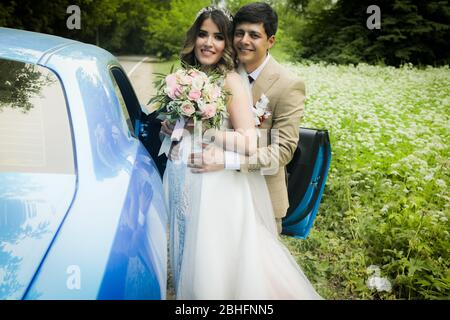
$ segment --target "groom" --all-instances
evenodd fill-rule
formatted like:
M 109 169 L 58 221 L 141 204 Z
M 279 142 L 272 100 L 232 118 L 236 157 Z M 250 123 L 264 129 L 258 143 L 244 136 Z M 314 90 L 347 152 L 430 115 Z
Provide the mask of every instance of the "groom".
M 250 159 L 231 152 L 224 152 L 224 162 L 218 163 L 213 160 L 218 158 L 216 154 L 224 151 L 220 148 L 205 150 L 201 167 L 196 166 L 191 171 L 200 173 L 225 169 L 247 172 L 272 167 L 275 162 L 279 169 L 265 176 L 271 199 L 277 224 L 278 232 L 281 233 L 281 221 L 289 207 L 285 168 L 292 158 L 298 142 L 300 121 L 304 111 L 305 87 L 303 82 L 285 69 L 269 54 L 269 50 L 274 45 L 278 22 L 277 13 L 267 3 L 251 3 L 239 9 L 234 18 L 235 27 L 234 36 L 234 46 L 240 62 L 240 69 L 248 75 L 253 98 L 254 105 L 265 96 L 269 101 L 267 105 L 271 115 L 264 119 L 259 128 L 277 132 L 276 141 L 272 140 L 267 146 L 259 147 L 255 159 Z

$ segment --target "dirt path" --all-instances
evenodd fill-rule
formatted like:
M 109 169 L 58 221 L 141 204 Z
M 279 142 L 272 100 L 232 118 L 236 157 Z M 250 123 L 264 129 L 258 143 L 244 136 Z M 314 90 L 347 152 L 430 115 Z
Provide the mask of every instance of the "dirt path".
M 127 74 L 132 84 L 140 103 L 145 105 L 153 94 L 154 92 L 152 76 L 153 69 L 152 64 L 157 60 L 147 56 L 118 56 L 119 61 Z M 169 301 L 174 299 L 174 290 L 171 284 L 172 275 L 168 262 L 168 280 L 166 297 Z

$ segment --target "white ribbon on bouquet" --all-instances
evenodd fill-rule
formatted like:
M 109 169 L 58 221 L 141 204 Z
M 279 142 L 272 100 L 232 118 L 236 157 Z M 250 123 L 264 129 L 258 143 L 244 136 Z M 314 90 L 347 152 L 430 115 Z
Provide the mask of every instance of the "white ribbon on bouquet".
M 159 151 L 158 156 L 164 154 L 168 157 L 171 145 L 173 141 L 180 141 L 181 137 L 182 137 L 185 124 L 185 120 L 183 117 L 177 120 L 173 131 L 172 132 L 171 136 L 165 136 L 165 137 L 162 143 Z

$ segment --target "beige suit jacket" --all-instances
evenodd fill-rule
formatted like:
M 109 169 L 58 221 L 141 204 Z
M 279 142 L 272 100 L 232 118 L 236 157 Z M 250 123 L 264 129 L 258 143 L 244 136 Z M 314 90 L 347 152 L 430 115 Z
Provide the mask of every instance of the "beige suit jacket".
M 260 170 L 265 176 L 276 218 L 284 217 L 289 206 L 286 180 L 285 167 L 292 158 L 298 142 L 300 121 L 304 114 L 305 88 L 304 82 L 284 68 L 271 57 L 253 85 L 252 92 L 254 105 L 260 99 L 263 94 L 269 99 L 268 108 L 273 115 L 263 121 L 260 127 L 262 133 L 270 133 L 265 144 L 265 134 L 261 135 L 259 147 L 255 155 L 251 157 L 241 157 L 241 172 Z

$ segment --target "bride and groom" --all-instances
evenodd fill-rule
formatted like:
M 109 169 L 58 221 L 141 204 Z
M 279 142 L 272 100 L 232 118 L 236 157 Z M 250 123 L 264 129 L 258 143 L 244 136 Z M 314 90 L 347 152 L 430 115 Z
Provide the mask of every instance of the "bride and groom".
M 291 159 L 298 142 L 299 124 L 303 113 L 304 97 L 304 83 L 281 67 L 269 53 L 269 49 L 274 45 L 277 28 L 277 16 L 275 11 L 266 3 L 251 3 L 239 9 L 233 19 L 224 9 L 208 7 L 200 11 L 195 21 L 187 33 L 181 59 L 185 65 L 198 67 L 205 71 L 213 69 L 223 74 L 223 86 L 230 94 L 227 106 L 229 117 L 222 122 L 222 130 L 216 131 L 215 142 L 206 146 L 201 153 L 190 153 L 190 161 L 168 161 L 163 180 L 170 217 L 170 262 L 177 299 L 321 299 L 286 248 L 279 240 L 278 235 L 281 231 L 281 220 L 289 206 L 286 183 L 285 166 Z M 180 149 L 190 150 L 190 139 L 184 139 L 172 148 L 169 158 L 176 159 Z M 254 104 L 264 104 L 266 111 L 257 118 L 252 112 Z M 164 121 L 161 131 L 169 136 L 174 128 Z M 270 131 L 270 142 L 266 145 L 261 142 L 267 138 L 263 130 Z M 274 167 L 278 170 L 270 170 L 264 176 L 264 169 Z

